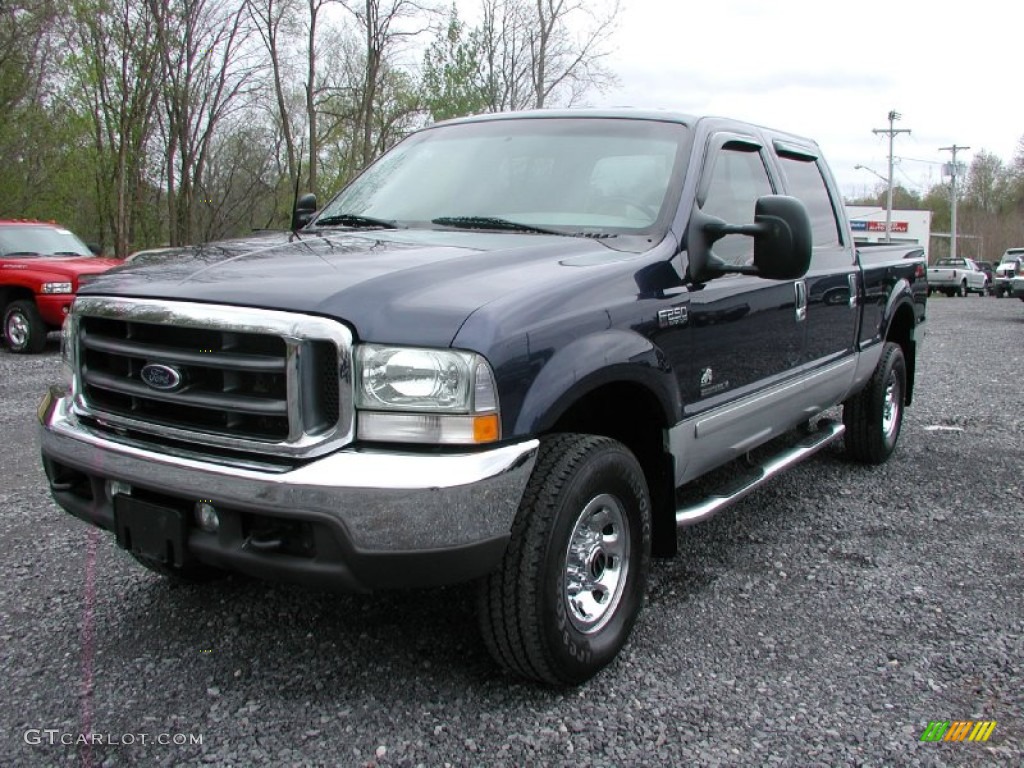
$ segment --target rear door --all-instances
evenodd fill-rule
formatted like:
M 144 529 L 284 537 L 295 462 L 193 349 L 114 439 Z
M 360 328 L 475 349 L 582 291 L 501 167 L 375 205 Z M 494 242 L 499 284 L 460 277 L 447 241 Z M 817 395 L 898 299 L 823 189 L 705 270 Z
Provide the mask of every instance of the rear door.
M 819 367 L 853 354 L 856 341 L 859 315 L 858 300 L 858 283 L 859 275 L 854 248 L 848 234 L 840 224 L 842 220 L 838 207 L 841 203 L 815 145 L 805 145 L 788 140 L 775 140 L 773 146 L 777 161 L 785 179 L 788 194 L 799 198 L 804 204 L 811 220 L 813 249 L 810 268 L 804 279 L 806 286 L 806 332 L 800 367 Z

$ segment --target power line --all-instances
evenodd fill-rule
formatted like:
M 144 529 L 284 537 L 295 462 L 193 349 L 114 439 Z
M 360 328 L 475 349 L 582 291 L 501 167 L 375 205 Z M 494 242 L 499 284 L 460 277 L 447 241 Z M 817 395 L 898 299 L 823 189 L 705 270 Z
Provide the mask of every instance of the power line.
M 895 159 L 901 161 L 905 160 L 908 161 L 924 163 L 932 165 L 943 165 L 942 161 L 927 160 L 918 158 L 914 158 L 905 156 L 896 156 Z

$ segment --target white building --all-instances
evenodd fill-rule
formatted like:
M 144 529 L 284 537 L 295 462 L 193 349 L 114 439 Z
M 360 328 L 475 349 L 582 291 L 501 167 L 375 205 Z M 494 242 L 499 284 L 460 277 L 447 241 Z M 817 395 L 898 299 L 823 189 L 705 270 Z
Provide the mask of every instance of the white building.
M 924 249 L 927 257 L 929 247 L 932 212 L 927 210 L 893 210 L 891 214 L 891 231 L 890 243 L 918 244 Z M 846 210 L 851 223 L 855 243 L 873 243 L 886 242 L 886 209 L 882 207 L 847 205 Z

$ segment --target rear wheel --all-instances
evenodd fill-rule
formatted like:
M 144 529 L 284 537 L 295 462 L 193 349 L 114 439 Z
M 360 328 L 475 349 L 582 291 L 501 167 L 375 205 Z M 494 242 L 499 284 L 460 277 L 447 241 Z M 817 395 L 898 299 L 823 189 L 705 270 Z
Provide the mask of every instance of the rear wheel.
M 10 351 L 14 353 L 39 353 L 45 348 L 47 328 L 32 300 L 17 300 L 8 305 L 4 312 L 3 321 L 3 333 L 4 341 Z
M 855 460 L 871 464 L 882 464 L 893 452 L 901 430 L 906 389 L 906 365 L 902 350 L 898 344 L 886 342 L 878 365 L 867 387 L 844 403 L 843 420 L 846 428 L 845 439 L 846 453 Z
M 570 685 L 584 682 L 613 660 L 626 642 L 642 606 L 651 546 L 650 502 L 643 473 L 633 454 L 622 444 L 606 437 L 566 434 L 543 439 L 538 459 L 512 528 L 512 537 L 500 568 L 481 582 L 478 595 L 478 612 L 482 634 L 492 656 L 503 667 L 516 674 L 553 685 Z

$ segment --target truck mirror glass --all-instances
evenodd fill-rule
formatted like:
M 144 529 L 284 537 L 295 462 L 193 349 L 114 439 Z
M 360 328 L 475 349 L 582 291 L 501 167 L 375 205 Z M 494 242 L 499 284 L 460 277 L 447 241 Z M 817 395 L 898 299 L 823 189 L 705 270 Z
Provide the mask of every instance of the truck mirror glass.
M 755 234 L 754 264 L 759 276 L 769 279 L 797 279 L 806 274 L 810 264 L 812 245 L 812 235 L 809 217 L 805 207 L 801 201 L 794 197 L 774 195 L 758 198 L 755 209 Z
M 291 230 L 295 231 L 303 227 L 311 221 L 317 209 L 317 199 L 315 194 L 308 193 L 298 198 L 294 207 L 291 224 Z

